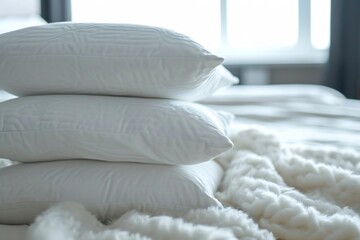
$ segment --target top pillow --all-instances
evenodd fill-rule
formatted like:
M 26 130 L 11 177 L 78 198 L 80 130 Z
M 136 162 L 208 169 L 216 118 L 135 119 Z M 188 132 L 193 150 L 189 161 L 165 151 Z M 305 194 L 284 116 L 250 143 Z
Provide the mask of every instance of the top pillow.
M 146 97 L 168 98 L 192 101 L 203 99 L 211 95 L 220 88 L 228 86 L 238 82 L 237 78 L 233 76 L 222 66 L 223 58 L 215 56 L 187 36 L 163 28 L 126 24 L 56 23 L 22 29 L 0 35 L 0 88 L 18 96 L 45 94 L 95 94 Z

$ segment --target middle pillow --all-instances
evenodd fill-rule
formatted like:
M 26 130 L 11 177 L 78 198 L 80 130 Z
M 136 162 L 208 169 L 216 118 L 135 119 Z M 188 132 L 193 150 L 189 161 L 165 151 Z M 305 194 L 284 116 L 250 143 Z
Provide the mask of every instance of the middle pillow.
M 41 96 L 32 96 L 13 99 L 0 104 L 0 114 L 2 121 L 0 121 L 0 157 L 22 162 L 47 161 L 52 160 L 81 158 L 102 160 L 115 162 L 126 161 L 161 164 L 193 164 L 207 161 L 234 146 L 226 134 L 226 133 L 233 116 L 229 113 L 216 111 L 195 103 L 172 100 L 120 97 L 77 95 L 45 95 Z

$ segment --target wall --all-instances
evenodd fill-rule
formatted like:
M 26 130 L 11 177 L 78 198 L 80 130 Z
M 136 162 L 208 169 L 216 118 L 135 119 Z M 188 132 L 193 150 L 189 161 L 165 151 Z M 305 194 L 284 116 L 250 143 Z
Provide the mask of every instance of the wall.
M 240 78 L 241 84 L 320 84 L 324 84 L 324 72 L 325 64 L 276 64 L 272 65 L 270 64 L 268 65 L 226 65 L 227 69 Z

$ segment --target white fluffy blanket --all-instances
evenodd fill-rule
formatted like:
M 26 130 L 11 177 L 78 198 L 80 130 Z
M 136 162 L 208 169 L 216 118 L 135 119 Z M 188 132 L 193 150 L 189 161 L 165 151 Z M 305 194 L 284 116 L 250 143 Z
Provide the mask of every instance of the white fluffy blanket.
M 235 145 L 234 149 L 221 156 L 217 160 L 226 170 L 224 178 L 216 194 L 217 198 L 228 207 L 221 209 L 213 208 L 188 211 L 180 218 L 168 216 L 152 216 L 134 211 L 130 212 L 115 220 L 110 224 L 104 225 L 79 204 L 73 203 L 62 203 L 49 209 L 39 216 L 29 229 L 28 234 L 30 240 L 90 240 L 143 239 L 282 239 L 290 240 L 294 239 L 330 239 L 335 240 L 360 239 L 360 153 L 352 150 L 326 147 L 314 147 L 286 144 L 273 134 L 260 129 L 243 129 L 236 132 L 232 137 Z

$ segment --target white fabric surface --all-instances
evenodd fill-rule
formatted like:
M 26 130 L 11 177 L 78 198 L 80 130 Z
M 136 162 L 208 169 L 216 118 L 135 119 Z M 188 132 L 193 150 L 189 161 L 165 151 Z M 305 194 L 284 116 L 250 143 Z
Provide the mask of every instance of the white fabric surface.
M 219 109 L 234 113 L 236 116 L 233 128 L 239 128 L 251 126 L 261 126 L 272 130 L 282 138 L 288 142 L 296 143 L 301 142 L 313 146 L 318 144 L 348 148 L 360 149 L 360 101 L 346 99 L 338 92 L 334 90 L 323 86 L 309 85 L 271 85 L 269 86 L 237 86 L 221 92 L 203 102 L 215 109 Z
M 49 162 L 20 164 L 0 169 L 0 224 L 28 224 L 34 221 L 35 217 L 55 203 L 65 201 L 73 201 L 81 203 L 100 219 L 106 221 L 116 218 L 132 209 L 152 213 L 181 213 L 188 210 L 213 206 L 222 207 L 221 203 L 216 200 L 213 195 L 223 175 L 223 170 L 216 162 L 210 161 L 194 165 L 175 166 L 133 163 L 109 163 L 87 160 L 66 160 Z
M 227 136 L 227 131 L 233 118 L 232 114 L 213 110 L 195 103 L 163 99 L 154 99 L 84 95 L 43 95 L 22 97 L 0 103 L 0 157 L 15 161 L 24 162 L 46 161 L 64 159 L 92 159 L 116 162 L 126 161 L 161 164 L 193 164 L 207 161 L 232 147 L 232 143 Z
M 235 148 L 216 159 L 226 170 L 216 196 L 227 208 L 194 209 L 177 216 L 167 215 L 154 215 L 133 211 L 124 215 L 107 225 L 101 223 L 85 209 L 81 205 L 70 203 L 63 203 L 49 209 L 41 215 L 37 219 L 31 226 L 28 233 L 31 240 L 46 240 L 51 239 L 55 236 L 62 236 L 67 239 L 90 240 L 122 239 L 262 239 L 267 240 L 276 239 L 297 240 L 301 239 L 312 240 L 351 240 L 360 239 L 360 152 L 337 149 L 330 150 L 320 147 L 306 151 L 308 146 L 300 145 L 291 145 L 284 142 L 271 132 L 263 129 L 249 128 L 234 132 L 232 138 L 235 144 Z
M 5 90 L 18 96 L 42 94 L 90 94 L 147 97 L 156 97 L 187 100 L 198 100 L 209 96 L 219 89 L 235 83 L 239 80 L 221 66 L 223 59 L 212 54 L 187 36 L 162 28 L 127 24 L 93 23 L 68 23 L 55 23 L 18 30 L 0 35 L 0 86 Z
M 27 225 L 1 225 L 0 223 L 0 239 L 5 240 L 25 240 L 27 235 L 28 227 Z
M 88 234 L 90 229 L 96 229 L 93 233 L 97 240 L 118 234 L 128 234 L 122 239 L 151 239 L 169 236 L 165 229 L 170 229 L 172 239 L 199 239 L 197 234 L 204 238 L 247 239 L 320 239 L 360 239 L 359 179 L 360 175 L 360 135 L 359 131 L 360 113 L 360 101 L 346 99 L 337 92 L 323 87 L 294 85 L 278 86 L 244 86 L 228 89 L 238 98 L 234 101 L 229 99 L 219 99 L 211 104 L 213 108 L 233 111 L 237 116 L 232 138 L 235 144 L 235 148 L 217 159 L 227 171 L 216 196 L 224 204 L 231 207 L 222 209 L 193 210 L 183 215 L 181 219 L 163 216 L 155 217 L 135 212 L 130 213 L 109 226 L 104 226 L 92 218 L 80 219 L 87 211 L 76 205 L 61 205 L 48 210 L 32 227 L 32 236 L 39 236 L 36 240 L 49 239 L 49 233 L 40 229 L 47 229 L 53 220 L 57 227 L 64 226 L 61 230 L 78 239 L 95 239 Z M 59 212 L 79 225 L 74 230 L 72 222 L 68 226 L 61 220 L 62 216 L 55 218 L 50 214 Z M 137 230 L 129 226 L 138 226 Z M 133 223 L 141 221 L 141 225 Z
M 298 101 L 327 104 L 337 104 L 343 102 L 346 98 L 339 92 L 326 86 L 303 84 L 279 84 L 275 85 L 238 85 L 218 91 L 211 96 L 198 102 L 206 104 L 210 104 L 212 103 L 219 104 L 223 103 L 227 105 L 232 104 L 236 105 L 237 104 L 257 103 L 276 102 L 284 102 L 284 100 L 291 101 Z

